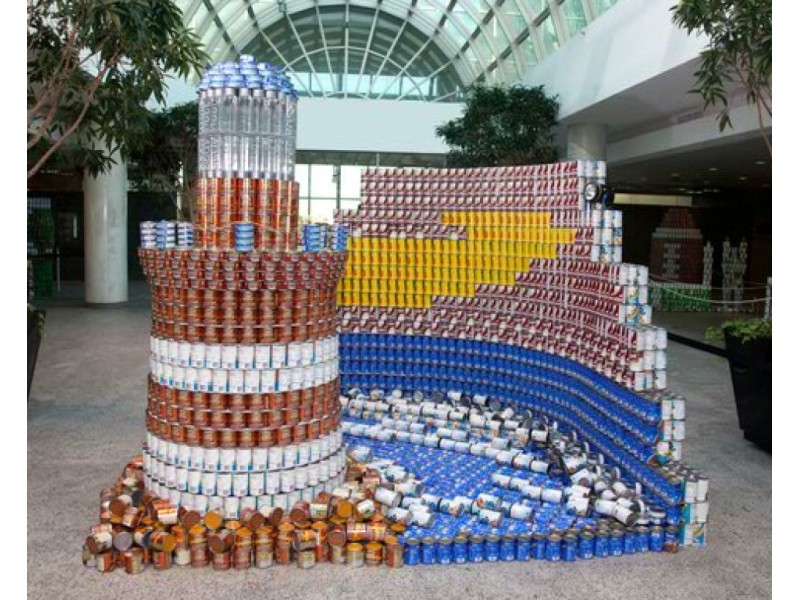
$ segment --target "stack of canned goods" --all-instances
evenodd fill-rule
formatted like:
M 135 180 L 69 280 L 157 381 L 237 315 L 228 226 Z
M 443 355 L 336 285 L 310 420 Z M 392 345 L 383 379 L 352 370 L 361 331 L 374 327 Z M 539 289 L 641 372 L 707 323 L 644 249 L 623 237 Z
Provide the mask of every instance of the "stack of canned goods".
M 140 223 L 140 245 L 142 249 L 154 250 L 155 249 L 163 250 L 172 249 L 188 249 L 192 247 L 194 242 L 193 225 L 188 222 L 163 220 L 158 222 L 146 221 Z
M 355 567 L 385 565 L 390 568 L 401 568 L 405 562 L 401 536 L 407 531 L 405 524 L 388 522 L 384 516 L 392 500 L 392 491 L 382 485 L 381 473 L 349 459 L 346 471 L 347 479 L 284 505 L 267 502 L 262 504 L 242 506 L 240 510 L 230 511 L 227 506 L 178 506 L 144 489 L 147 478 L 146 460 L 136 459 L 127 465 L 114 487 L 102 490 L 100 496 L 100 522 L 91 528 L 83 548 L 83 564 L 105 573 L 119 568 L 130 574 L 140 574 L 148 564 L 157 570 L 186 566 L 194 568 L 211 567 L 215 570 L 242 570 L 292 564 L 304 569 L 326 561 Z
M 332 225 L 321 223 L 308 223 L 303 226 L 302 246 L 305 252 L 319 252 L 325 250 L 329 250 L 337 252 L 343 252 L 347 250 L 347 230 L 346 226 L 340 225 Z

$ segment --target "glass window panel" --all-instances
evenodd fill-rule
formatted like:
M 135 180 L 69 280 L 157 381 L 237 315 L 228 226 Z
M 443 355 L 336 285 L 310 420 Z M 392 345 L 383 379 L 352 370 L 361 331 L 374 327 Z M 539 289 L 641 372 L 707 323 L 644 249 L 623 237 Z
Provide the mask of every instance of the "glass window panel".
M 458 3 L 453 9 L 448 20 L 455 19 L 462 23 L 466 30 L 471 33 L 477 28 L 477 23 L 469 13 Z
M 512 0 L 508 0 L 495 10 L 500 12 L 506 17 L 506 21 L 509 25 L 511 29 L 511 35 L 515 38 L 523 31 L 527 29 L 528 25 L 516 2 Z
M 361 200 L 348 200 L 342 199 L 340 205 L 342 210 L 352 210 L 357 208 L 360 204 Z
M 467 39 L 467 34 L 463 33 L 461 29 L 457 26 L 452 18 L 448 18 L 443 27 L 443 32 L 449 37 L 453 39 L 456 46 L 461 47 Z M 464 28 L 471 33 L 475 28 L 473 27 L 471 28 Z
M 341 168 L 341 198 L 349 198 L 360 199 L 361 193 L 360 185 L 361 183 L 361 172 L 362 166 L 344 165 Z
M 601 14 L 614 6 L 619 0 L 593 0 L 597 14 Z
M 537 59 L 533 38 L 530 34 L 528 37 L 523 40 L 521 44 L 521 48 L 523 52 L 524 57 L 528 66 L 531 66 L 537 64 Z
M 496 16 L 493 16 L 484 28 L 484 34 L 488 33 L 494 39 L 496 48 L 497 47 L 500 52 L 508 46 L 509 42 L 504 30 Z
M 471 9 L 474 14 L 477 14 L 479 19 L 486 15 L 490 7 L 488 2 L 485 0 L 459 0 L 459 2 L 466 5 Z
M 542 36 L 544 49 L 546 56 L 558 49 L 559 43 L 553 21 L 551 15 L 548 15 L 545 19 L 539 26 Z
M 313 199 L 323 197 L 335 198 L 336 194 L 336 185 L 333 176 L 333 165 L 311 165 L 311 184 L 310 195 Z
M 335 198 L 312 198 L 310 204 L 307 216 L 314 221 L 324 221 L 329 223 L 333 223 L 333 214 L 336 207 L 336 202 Z
M 565 21 L 569 37 L 571 37 L 581 30 L 586 26 L 586 19 L 582 4 L 582 0 L 566 0 L 561 6 L 561 10 Z
M 300 198 L 307 198 L 309 191 L 308 181 L 309 165 L 297 163 L 295 166 L 295 180 L 299 185 L 299 194 Z

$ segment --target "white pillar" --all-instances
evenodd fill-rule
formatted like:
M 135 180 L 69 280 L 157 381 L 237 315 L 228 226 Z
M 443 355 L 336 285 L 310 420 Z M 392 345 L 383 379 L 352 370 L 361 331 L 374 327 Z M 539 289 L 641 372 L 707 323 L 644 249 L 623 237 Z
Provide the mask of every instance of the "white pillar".
M 586 124 L 576 123 L 568 126 L 567 137 L 567 160 L 578 160 L 583 159 L 606 160 L 607 143 L 606 138 L 606 133 L 607 129 L 605 125 L 595 124 Z
M 94 178 L 85 171 L 83 184 L 84 198 L 85 299 L 87 303 L 100 305 L 128 302 L 127 207 L 127 165 L 121 161 L 119 156 L 115 155 L 116 164 L 108 171 Z

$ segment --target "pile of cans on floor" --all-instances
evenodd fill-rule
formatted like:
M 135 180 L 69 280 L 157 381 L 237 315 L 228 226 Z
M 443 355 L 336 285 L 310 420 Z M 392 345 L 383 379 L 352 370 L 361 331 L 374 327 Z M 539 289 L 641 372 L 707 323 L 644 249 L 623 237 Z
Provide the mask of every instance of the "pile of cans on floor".
M 140 574 L 147 564 L 158 570 L 184 566 L 199 568 L 211 566 L 215 570 L 262 568 L 293 564 L 306 569 L 324 561 L 358 567 L 386 565 L 391 568 L 403 567 L 403 546 L 400 539 L 407 527 L 401 523 L 391 523 L 384 516 L 397 493 L 388 487 L 381 471 L 349 459 L 346 482 L 329 493 L 321 491 L 309 501 L 299 500 L 287 510 L 274 506 L 242 509 L 235 517 L 212 510 L 202 512 L 184 507 L 179 508 L 145 489 L 141 457 L 126 466 L 114 487 L 102 490 L 100 500 L 100 523 L 92 527 L 83 547 L 83 564 L 106 573 L 119 568 L 130 574 Z
M 404 538 L 407 550 L 423 540 L 448 545 L 459 537 L 506 540 L 506 560 L 522 560 L 521 554 L 510 551 L 513 544 L 542 541 L 542 553 L 548 537 L 555 534 L 560 540 L 569 542 L 568 532 L 599 544 L 593 554 L 584 546 L 582 558 L 613 556 L 639 551 L 677 551 L 677 543 L 703 545 L 707 510 L 708 479 L 673 462 L 666 467 L 650 466 L 650 476 L 635 476 L 627 467 L 586 443 L 574 428 L 526 409 L 453 392 L 431 398 L 419 393 L 406 397 L 398 390 L 387 396 L 375 389 L 368 397 L 353 389 L 345 410 L 344 437 L 353 444 L 362 444 L 397 465 L 424 475 L 424 488 L 403 493 L 398 508 L 388 514 L 392 518 L 399 518 L 412 525 Z M 675 491 L 665 498 L 656 480 Z

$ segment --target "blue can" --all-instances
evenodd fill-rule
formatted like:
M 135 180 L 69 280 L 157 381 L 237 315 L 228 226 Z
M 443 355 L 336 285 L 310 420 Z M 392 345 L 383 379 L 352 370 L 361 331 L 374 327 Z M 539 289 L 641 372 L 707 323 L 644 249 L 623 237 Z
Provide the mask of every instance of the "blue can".
M 469 538 L 468 549 L 468 561 L 477 563 L 484 562 L 485 546 L 484 538 L 479 535 L 474 535 Z
M 616 557 L 624 555 L 624 547 L 625 533 L 621 530 L 615 529 L 610 533 L 609 544 L 609 554 Z
M 453 562 L 457 564 L 465 564 L 468 560 L 468 538 L 464 535 L 458 535 L 453 542 L 453 548 L 452 552 L 453 556 Z
M 637 552 L 649 552 L 650 542 L 650 532 L 648 527 L 644 526 L 641 526 L 636 529 L 637 533 Z
M 438 564 L 447 565 L 453 563 L 453 542 L 451 538 L 445 537 L 439 540 L 437 546 L 437 553 Z
M 665 532 L 663 528 L 659 526 L 655 526 L 650 529 L 649 542 L 649 547 L 650 551 L 655 552 L 662 552 L 664 548 L 665 538 Z
M 500 547 L 500 559 L 503 561 L 514 561 L 516 558 L 516 540 L 514 535 L 510 534 L 506 534 L 502 536 Z
M 538 532 L 533 534 L 532 540 L 531 555 L 534 560 L 546 560 L 546 536 L 542 533 Z
M 593 558 L 594 556 L 595 538 L 595 534 L 589 531 L 584 531 L 580 536 L 579 542 L 578 555 L 580 559 L 585 560 Z
M 516 555 L 516 561 L 528 561 L 531 557 L 531 538 L 530 534 L 524 533 L 517 536 Z
M 561 557 L 564 562 L 572 562 L 576 561 L 578 553 L 578 539 L 574 534 L 568 533 L 563 538 L 561 552 Z
M 635 528 L 630 527 L 625 529 L 624 544 L 624 554 L 633 554 L 637 552 L 638 540 L 638 534 Z
M 679 539 L 679 527 L 675 526 L 668 526 L 665 530 L 664 539 L 665 537 L 665 545 L 671 548 L 677 547 Z
M 604 558 L 609 556 L 609 534 L 605 531 L 601 530 L 596 533 L 595 540 L 595 544 L 594 553 L 595 557 L 600 558 Z
M 404 559 L 404 565 L 414 566 L 420 564 L 421 558 L 420 541 L 415 538 L 409 538 L 405 540 Z
M 665 510 L 665 520 L 667 525 L 680 525 L 681 520 L 682 516 L 682 508 L 680 504 L 676 504 L 678 505 L 667 506 Z
M 547 537 L 545 557 L 548 562 L 560 561 L 561 557 L 561 551 L 562 539 L 560 535 L 556 534 L 551 534 Z
M 421 546 L 421 564 L 428 565 L 435 564 L 437 558 L 435 538 L 430 537 L 426 537 L 422 539 Z
M 500 537 L 495 534 L 490 534 L 486 536 L 484 544 L 484 557 L 487 562 L 497 562 L 500 558 Z

